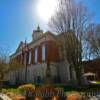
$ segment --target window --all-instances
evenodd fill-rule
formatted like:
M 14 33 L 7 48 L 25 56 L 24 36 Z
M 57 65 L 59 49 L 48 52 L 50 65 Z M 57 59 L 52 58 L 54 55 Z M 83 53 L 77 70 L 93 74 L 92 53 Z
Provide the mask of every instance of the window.
M 38 59 L 38 48 L 36 48 L 35 51 L 35 63 L 37 63 Z
M 28 64 L 31 64 L 31 51 L 29 51 L 29 55 Z
M 42 61 L 45 61 L 46 59 L 46 49 L 45 45 L 42 45 Z

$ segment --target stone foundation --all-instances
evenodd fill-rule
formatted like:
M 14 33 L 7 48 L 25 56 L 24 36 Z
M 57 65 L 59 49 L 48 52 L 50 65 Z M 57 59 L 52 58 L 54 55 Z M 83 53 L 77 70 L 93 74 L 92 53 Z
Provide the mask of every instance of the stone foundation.
M 47 65 L 48 64 L 44 63 L 39 64 L 39 63 L 35 65 L 31 65 L 27 67 L 27 82 L 30 83 L 44 83 L 46 76 L 47 78 L 46 73 L 47 69 Z M 70 74 L 69 64 L 67 62 L 55 63 L 51 62 L 50 65 L 50 75 L 53 80 L 52 80 L 53 82 L 56 80 L 54 79 L 59 77 L 60 79 L 60 83 L 67 83 L 70 79 L 71 81 Z M 20 68 L 19 70 L 10 72 L 6 75 L 7 79 L 8 80 L 9 80 L 11 84 L 21 83 L 25 83 L 23 82 L 27 83 L 25 81 L 25 68 Z M 76 77 L 74 69 L 71 71 L 72 72 L 74 80 L 75 80 Z

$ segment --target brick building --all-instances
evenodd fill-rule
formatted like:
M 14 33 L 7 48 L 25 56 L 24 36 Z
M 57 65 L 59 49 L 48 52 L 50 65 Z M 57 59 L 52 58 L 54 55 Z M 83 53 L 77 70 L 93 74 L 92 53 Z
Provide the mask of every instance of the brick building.
M 83 62 L 84 66 L 84 73 L 89 73 L 90 72 L 95 74 L 96 76 L 95 75 L 96 79 L 94 80 L 99 80 L 100 82 L 100 59 L 93 59 L 95 60 L 85 61 Z
M 27 82 L 38 83 L 45 82 L 47 78 L 48 80 L 47 73 L 49 69 L 50 78 L 51 76 L 51 81 L 54 82 L 67 83 L 70 79 L 71 81 L 70 73 L 71 75 L 73 80 L 76 80 L 76 77 L 75 70 L 73 69 L 70 70 L 69 65 L 66 61 L 66 64 L 63 60 L 64 58 L 63 49 L 63 42 L 64 36 L 62 35 L 55 35 L 48 31 L 44 33 L 43 32 L 38 25 L 37 30 L 33 30 L 32 37 L 32 41 L 29 43 L 23 42 L 21 41 L 15 53 L 10 56 L 10 60 L 13 61 L 15 58 L 21 65 L 22 63 L 23 67 L 20 67 L 18 70 L 9 72 L 7 76 L 8 80 L 13 84 L 15 84 L 15 82 L 19 80 L 21 82 Z M 25 78 L 26 71 L 27 73 L 27 77 L 25 81 Z M 27 71 L 26 69 L 27 67 Z

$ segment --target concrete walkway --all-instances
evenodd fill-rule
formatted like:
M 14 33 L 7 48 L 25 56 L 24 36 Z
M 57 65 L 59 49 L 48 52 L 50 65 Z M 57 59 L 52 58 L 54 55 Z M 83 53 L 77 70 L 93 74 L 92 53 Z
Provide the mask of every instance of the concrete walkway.
M 3 100 L 13 100 L 11 99 L 6 95 L 1 93 L 0 93 L 0 100 L 2 99 Z

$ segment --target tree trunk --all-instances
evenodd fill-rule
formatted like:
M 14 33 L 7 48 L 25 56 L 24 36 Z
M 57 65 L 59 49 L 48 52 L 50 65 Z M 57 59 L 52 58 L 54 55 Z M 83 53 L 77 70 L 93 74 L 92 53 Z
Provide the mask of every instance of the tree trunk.
M 81 71 L 78 67 L 76 70 L 77 83 L 79 85 L 81 85 Z

